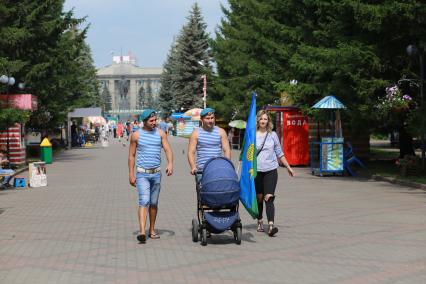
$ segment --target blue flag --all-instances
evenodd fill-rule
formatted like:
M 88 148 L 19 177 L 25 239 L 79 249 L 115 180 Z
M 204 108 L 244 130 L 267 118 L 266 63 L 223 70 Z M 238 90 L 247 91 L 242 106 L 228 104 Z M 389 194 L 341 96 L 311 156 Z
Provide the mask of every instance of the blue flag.
M 246 129 L 244 137 L 243 149 L 240 158 L 242 162 L 240 181 L 240 199 L 242 203 L 250 215 L 255 219 L 258 215 L 258 210 L 254 180 L 256 176 L 257 172 L 256 149 L 256 93 L 252 92 L 252 97 Z

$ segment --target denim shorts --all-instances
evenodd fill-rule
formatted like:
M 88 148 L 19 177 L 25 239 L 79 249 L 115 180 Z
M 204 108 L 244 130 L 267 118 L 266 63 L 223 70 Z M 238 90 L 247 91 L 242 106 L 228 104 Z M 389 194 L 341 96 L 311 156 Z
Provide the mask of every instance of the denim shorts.
M 139 197 L 139 207 L 147 207 L 151 205 L 156 206 L 158 205 L 158 201 L 161 185 L 161 172 L 153 173 L 155 174 L 141 173 L 138 172 L 136 175 L 136 186 L 138 191 Z

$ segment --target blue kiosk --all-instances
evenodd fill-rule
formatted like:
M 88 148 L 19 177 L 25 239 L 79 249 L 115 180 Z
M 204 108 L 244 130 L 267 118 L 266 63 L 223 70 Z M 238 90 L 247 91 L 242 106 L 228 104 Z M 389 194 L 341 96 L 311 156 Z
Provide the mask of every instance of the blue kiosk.
M 312 174 L 321 176 L 328 175 L 343 175 L 344 169 L 344 139 L 342 136 L 342 132 L 340 114 L 340 109 L 344 109 L 346 108 L 338 99 L 333 96 L 326 96 L 314 105 L 312 108 L 319 109 L 335 110 L 336 112 L 334 125 L 335 127 L 335 135 L 330 137 L 319 137 L 319 129 L 318 132 L 318 137 L 319 141 L 311 142 L 310 148 L 311 168 Z

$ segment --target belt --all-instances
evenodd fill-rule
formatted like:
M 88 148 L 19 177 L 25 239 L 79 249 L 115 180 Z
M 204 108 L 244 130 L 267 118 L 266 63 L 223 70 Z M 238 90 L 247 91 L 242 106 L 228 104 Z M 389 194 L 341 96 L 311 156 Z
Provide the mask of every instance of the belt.
M 139 167 L 137 167 L 137 172 L 142 173 L 144 173 L 153 174 L 161 171 L 161 167 L 154 168 L 150 169 L 146 169 Z

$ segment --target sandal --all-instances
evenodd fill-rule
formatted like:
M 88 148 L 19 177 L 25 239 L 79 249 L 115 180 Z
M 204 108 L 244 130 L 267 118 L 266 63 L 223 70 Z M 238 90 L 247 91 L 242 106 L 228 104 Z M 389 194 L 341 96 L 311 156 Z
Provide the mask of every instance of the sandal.
M 153 234 L 149 234 L 149 238 L 152 239 L 159 239 L 160 237 L 161 236 L 155 233 L 151 233 Z
M 258 222 L 257 232 L 265 232 L 264 228 L 263 227 L 263 222 L 264 221 L 260 220 Z
M 146 243 L 146 236 L 145 234 L 141 234 L 137 236 L 137 241 L 138 239 L 139 243 L 143 243 L 142 244 Z
M 274 235 L 278 232 L 278 228 L 276 227 L 272 227 L 274 226 L 270 225 L 269 231 L 268 233 L 269 237 L 274 237 Z

